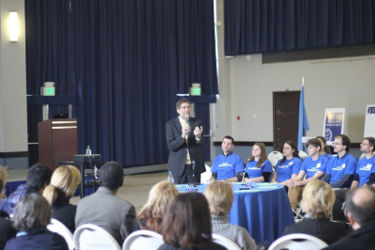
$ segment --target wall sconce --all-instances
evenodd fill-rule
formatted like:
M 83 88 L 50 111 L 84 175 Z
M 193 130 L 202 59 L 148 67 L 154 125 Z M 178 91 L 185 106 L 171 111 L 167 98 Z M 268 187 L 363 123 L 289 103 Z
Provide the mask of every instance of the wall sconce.
M 9 36 L 9 40 L 12 42 L 18 42 L 20 30 L 20 27 L 18 18 L 18 14 L 19 13 L 11 11 L 13 12 L 9 12 L 8 27 Z

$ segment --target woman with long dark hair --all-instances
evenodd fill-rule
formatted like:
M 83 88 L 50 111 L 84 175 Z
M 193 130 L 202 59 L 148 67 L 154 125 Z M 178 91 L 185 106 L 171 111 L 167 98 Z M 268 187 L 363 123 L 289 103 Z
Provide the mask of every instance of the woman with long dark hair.
M 282 151 L 283 155 L 283 158 L 278 161 L 275 168 L 275 171 L 272 178 L 272 182 L 274 183 L 278 183 L 282 184 L 287 187 L 287 186 L 291 185 L 292 179 L 296 177 L 298 174 L 300 169 L 301 161 L 299 158 L 298 154 L 298 150 L 296 145 L 294 141 L 290 140 L 288 140 L 284 142 Z
M 272 173 L 272 166 L 269 160 L 268 161 L 264 143 L 260 143 L 258 142 L 253 145 L 252 150 L 252 155 L 248 161 L 245 167 L 246 174 L 247 176 L 245 179 L 246 182 L 261 182 L 268 181 L 270 176 Z
M 225 248 L 212 242 L 212 237 L 211 218 L 208 203 L 206 199 L 201 193 L 193 192 L 184 193 L 178 194 L 174 201 L 170 205 L 165 216 L 162 221 L 161 230 L 165 244 L 159 247 L 159 250 L 169 250 L 186 249 L 191 250 L 195 249 L 210 250 L 220 250 Z

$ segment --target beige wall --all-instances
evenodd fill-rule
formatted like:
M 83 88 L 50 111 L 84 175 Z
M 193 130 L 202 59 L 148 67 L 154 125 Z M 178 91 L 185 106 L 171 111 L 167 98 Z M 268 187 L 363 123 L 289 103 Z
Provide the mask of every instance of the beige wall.
M 24 0 L 1 0 L 0 5 L 1 28 L 0 37 L 0 152 L 12 152 L 27 151 L 27 131 L 26 98 L 26 78 L 25 55 L 25 45 L 24 4 Z M 21 27 L 19 42 L 15 43 L 11 43 L 8 39 L 7 20 L 9 11 L 17 11 Z
M 375 56 L 354 57 L 348 58 L 320 60 L 312 60 L 282 63 L 262 64 L 260 54 L 248 56 L 238 56 L 226 59 L 223 54 L 224 41 L 223 36 L 224 26 L 218 28 L 219 58 L 220 67 L 219 76 L 219 86 L 220 96 L 217 103 L 212 107 L 212 117 L 213 141 L 220 141 L 225 134 L 232 134 L 237 141 L 273 141 L 273 120 L 272 91 L 300 90 L 302 75 L 305 79 L 305 103 L 310 126 L 307 136 L 321 135 L 325 108 L 331 108 L 342 107 L 346 108 L 345 133 L 349 135 L 353 142 L 359 142 L 363 136 L 365 112 L 366 105 L 375 103 Z M 218 17 L 223 24 L 222 12 L 223 0 L 217 0 Z M 235 119 L 239 115 L 241 120 Z

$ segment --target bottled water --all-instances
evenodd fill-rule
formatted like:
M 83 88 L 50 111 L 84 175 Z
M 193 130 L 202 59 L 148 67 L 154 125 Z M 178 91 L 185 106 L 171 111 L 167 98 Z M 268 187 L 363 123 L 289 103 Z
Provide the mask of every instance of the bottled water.
M 168 176 L 167 180 L 172 183 L 174 183 L 174 178 L 172 174 L 172 171 L 168 171 Z
M 85 152 L 86 155 L 91 155 L 92 153 L 90 146 L 88 145 Z

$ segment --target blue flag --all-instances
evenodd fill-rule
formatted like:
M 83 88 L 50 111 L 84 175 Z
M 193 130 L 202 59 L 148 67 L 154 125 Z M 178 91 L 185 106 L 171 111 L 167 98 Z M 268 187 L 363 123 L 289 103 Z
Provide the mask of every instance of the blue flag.
M 303 136 L 306 136 L 306 131 L 310 130 L 308 120 L 304 103 L 304 85 L 302 85 L 302 88 L 300 93 L 299 108 L 299 113 L 298 132 L 298 150 L 303 150 L 303 146 L 302 139 Z

